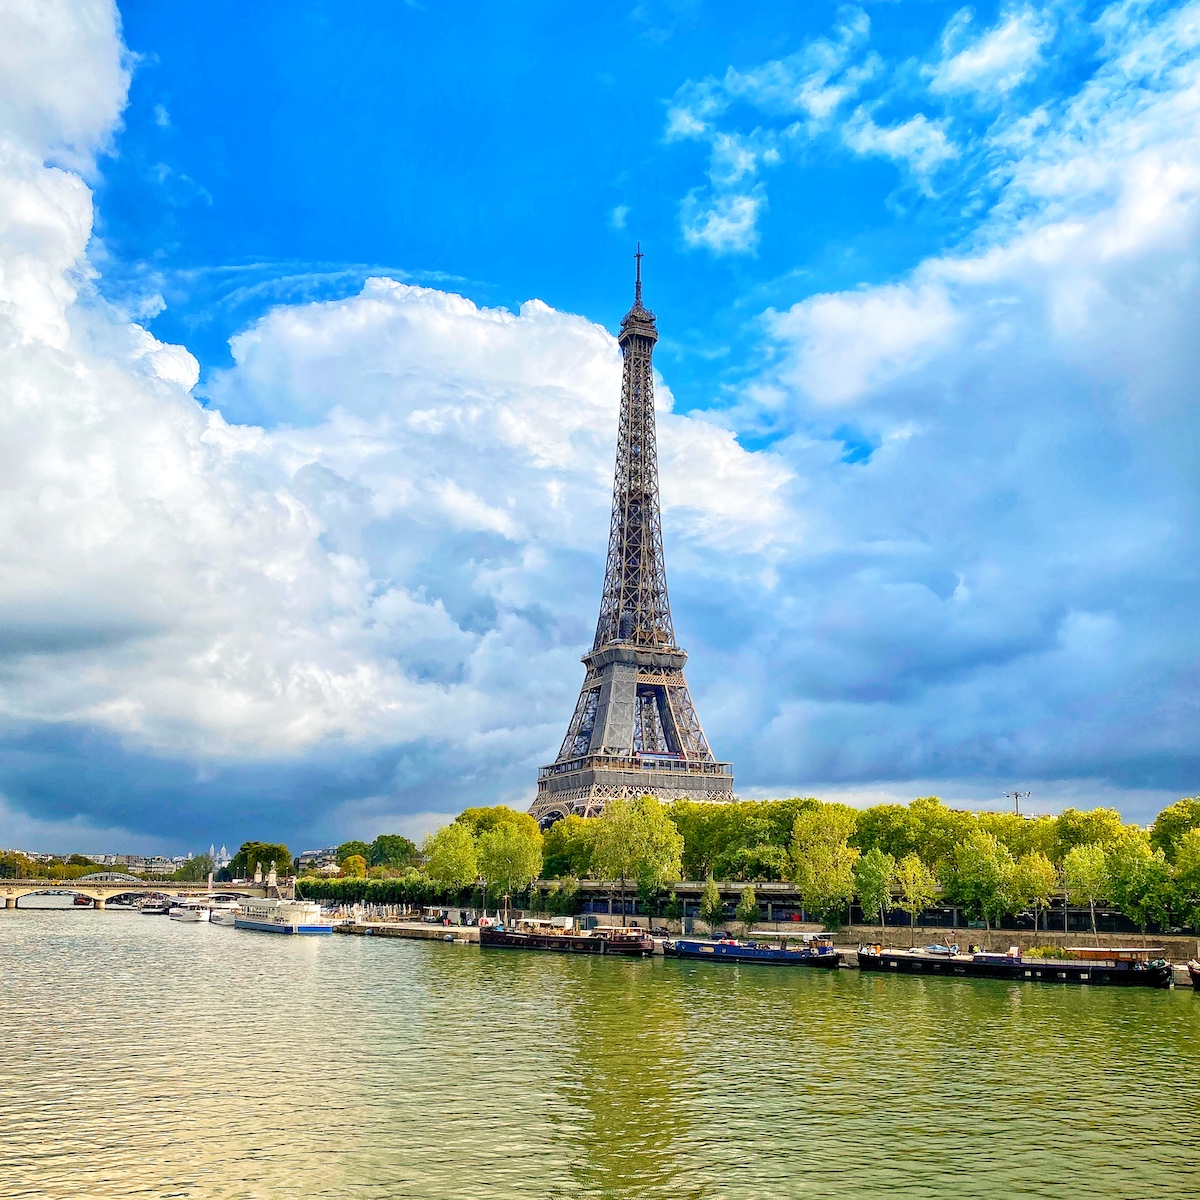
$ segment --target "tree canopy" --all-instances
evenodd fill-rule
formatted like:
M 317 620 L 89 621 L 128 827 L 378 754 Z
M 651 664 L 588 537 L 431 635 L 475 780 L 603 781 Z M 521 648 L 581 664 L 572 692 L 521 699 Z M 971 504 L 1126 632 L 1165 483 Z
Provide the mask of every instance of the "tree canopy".
M 467 825 L 456 821 L 431 834 L 426 838 L 422 849 L 426 862 L 425 867 L 428 877 L 439 887 L 450 890 L 462 888 L 475 883 L 479 873 L 475 838 Z
M 524 890 L 540 874 L 542 866 L 542 835 L 535 827 L 532 832 L 522 825 L 502 821 L 479 835 L 477 842 L 478 872 L 493 891 L 502 896 Z
M 232 859 L 227 868 L 232 878 L 251 878 L 259 865 L 266 876 L 273 864 L 279 876 L 285 876 L 291 873 L 293 861 L 287 845 L 248 841 L 243 843 Z
M 541 834 L 536 821 L 529 813 L 516 810 L 504 805 L 468 808 L 458 815 L 456 822 L 465 825 L 475 837 L 490 831 L 504 824 L 510 824 L 525 830 L 530 834 Z
M 371 867 L 379 866 L 400 869 L 416 865 L 420 859 L 420 852 L 416 844 L 406 837 L 395 834 L 380 834 L 371 842 L 366 858 Z

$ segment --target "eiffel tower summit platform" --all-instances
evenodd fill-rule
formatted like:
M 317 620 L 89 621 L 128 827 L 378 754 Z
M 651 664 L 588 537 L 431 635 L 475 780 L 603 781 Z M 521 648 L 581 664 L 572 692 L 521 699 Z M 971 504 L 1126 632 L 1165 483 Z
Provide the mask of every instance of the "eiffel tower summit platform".
M 638 248 L 634 305 L 621 321 L 619 341 L 624 364 L 610 533 L 604 585 L 593 648 L 582 658 L 587 673 L 556 762 L 539 770 L 537 798 L 530 810 L 543 828 L 570 814 L 599 816 L 608 800 L 651 794 L 664 801 L 686 798 L 724 802 L 732 798 L 732 766 L 714 759 L 682 673 L 688 656 L 676 643 L 668 596 L 660 512 L 652 356 L 657 337 L 656 317 L 642 303 L 641 252 Z

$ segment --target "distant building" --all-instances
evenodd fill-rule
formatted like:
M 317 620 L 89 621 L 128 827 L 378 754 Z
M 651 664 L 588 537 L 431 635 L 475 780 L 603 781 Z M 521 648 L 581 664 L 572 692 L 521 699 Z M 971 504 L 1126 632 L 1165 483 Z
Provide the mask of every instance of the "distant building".
M 323 848 L 303 851 L 298 857 L 299 869 L 325 868 L 331 865 L 337 867 L 337 847 L 325 847 Z

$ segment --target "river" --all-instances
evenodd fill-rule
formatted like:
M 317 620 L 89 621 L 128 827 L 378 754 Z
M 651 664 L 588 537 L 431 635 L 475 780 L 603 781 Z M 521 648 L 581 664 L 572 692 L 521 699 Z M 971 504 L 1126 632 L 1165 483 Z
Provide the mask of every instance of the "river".
M 208 1197 L 267 1198 L 570 1198 L 771 1200 L 776 1197 L 1178 1197 L 1200 1195 L 1200 997 L 1188 992 L 1125 991 L 653 961 L 619 961 L 362 937 L 288 938 L 113 912 L 12 910 L 0 912 L 0 1193 L 11 1198 Z

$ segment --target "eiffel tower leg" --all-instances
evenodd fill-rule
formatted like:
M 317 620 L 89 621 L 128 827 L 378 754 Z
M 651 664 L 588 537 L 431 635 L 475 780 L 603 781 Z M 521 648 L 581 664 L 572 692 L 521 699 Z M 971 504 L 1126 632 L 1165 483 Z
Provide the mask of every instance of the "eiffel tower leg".
M 635 663 L 614 662 L 604 667 L 594 728 L 589 753 L 603 752 L 628 754 L 632 752 L 637 700 L 637 667 Z

